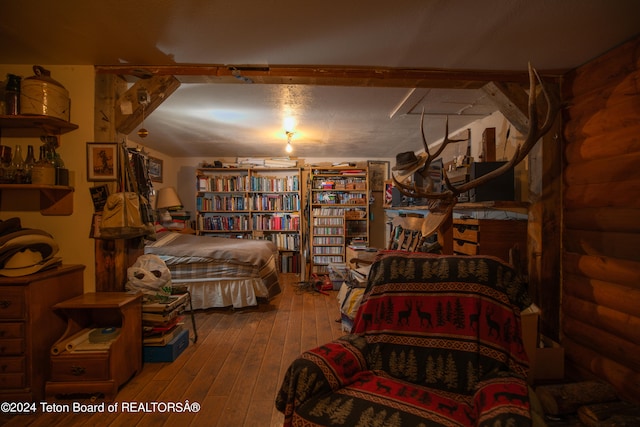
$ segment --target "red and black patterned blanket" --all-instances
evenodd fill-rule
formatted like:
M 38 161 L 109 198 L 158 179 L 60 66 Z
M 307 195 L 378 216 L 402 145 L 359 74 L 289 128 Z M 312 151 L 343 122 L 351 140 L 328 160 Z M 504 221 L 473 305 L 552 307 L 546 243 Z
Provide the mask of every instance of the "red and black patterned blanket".
M 526 289 L 510 266 L 493 257 L 448 256 L 414 253 L 384 252 L 372 266 L 366 291 L 356 318 L 352 334 L 304 353 L 289 367 L 275 403 L 285 415 L 285 425 L 323 426 L 328 425 L 360 426 L 377 425 L 411 426 L 472 425 L 530 425 L 530 412 L 526 376 L 528 364 L 522 343 L 519 311 L 530 304 Z

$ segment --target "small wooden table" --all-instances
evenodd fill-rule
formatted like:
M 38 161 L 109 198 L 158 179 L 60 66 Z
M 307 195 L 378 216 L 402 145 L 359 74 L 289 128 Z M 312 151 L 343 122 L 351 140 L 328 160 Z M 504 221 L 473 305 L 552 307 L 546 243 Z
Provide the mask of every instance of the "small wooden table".
M 51 377 L 45 387 L 45 395 L 49 397 L 68 394 L 90 394 L 101 393 L 109 400 L 113 400 L 119 387 L 142 369 L 142 346 L 141 293 L 115 292 L 100 292 L 84 294 L 54 305 L 54 309 L 63 312 L 67 319 L 67 331 L 54 345 L 58 353 L 51 356 Z M 101 331 L 116 327 L 120 332 L 107 348 L 100 348 L 81 351 L 69 351 L 70 340 L 88 329 Z

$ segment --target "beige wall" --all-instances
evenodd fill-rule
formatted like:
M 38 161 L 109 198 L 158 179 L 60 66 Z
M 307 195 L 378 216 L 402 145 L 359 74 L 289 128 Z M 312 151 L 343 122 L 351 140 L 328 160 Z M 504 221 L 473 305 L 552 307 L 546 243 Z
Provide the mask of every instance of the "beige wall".
M 37 198 L 32 206 L 27 206 L 32 210 L 24 211 L 22 206 L 16 206 L 7 197 L 3 198 L 0 213 L 0 219 L 4 220 L 17 216 L 21 218 L 22 226 L 26 228 L 37 228 L 50 232 L 60 247 L 59 255 L 63 258 L 64 263 L 85 265 L 85 290 L 94 290 L 94 242 L 89 237 L 93 208 L 88 188 L 89 184 L 86 180 L 86 142 L 93 141 L 94 105 L 94 66 L 48 66 L 44 64 L 39 64 L 50 70 L 52 77 L 63 85 L 69 92 L 71 100 L 71 122 L 79 125 L 79 129 L 60 136 L 61 146 L 58 151 L 70 172 L 71 185 L 75 188 L 73 214 L 69 216 L 43 216 L 35 209 Z M 8 72 L 26 77 L 34 75 L 31 65 L 10 65 L 2 64 L 0 68 L 0 74 L 3 80 Z M 27 145 L 33 145 L 36 152 L 41 144 L 40 138 L 2 138 L 2 144 L 14 147 L 19 143 L 26 155 Z

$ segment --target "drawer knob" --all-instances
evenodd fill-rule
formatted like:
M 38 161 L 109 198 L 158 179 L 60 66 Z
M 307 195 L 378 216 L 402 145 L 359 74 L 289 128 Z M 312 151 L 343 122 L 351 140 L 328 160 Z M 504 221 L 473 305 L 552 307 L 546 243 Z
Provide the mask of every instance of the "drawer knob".
M 71 369 L 72 375 L 76 376 L 80 376 L 85 374 L 86 370 L 84 367 L 78 366 L 72 366 Z
M 0 309 L 5 309 L 11 306 L 12 302 L 11 300 L 0 300 Z

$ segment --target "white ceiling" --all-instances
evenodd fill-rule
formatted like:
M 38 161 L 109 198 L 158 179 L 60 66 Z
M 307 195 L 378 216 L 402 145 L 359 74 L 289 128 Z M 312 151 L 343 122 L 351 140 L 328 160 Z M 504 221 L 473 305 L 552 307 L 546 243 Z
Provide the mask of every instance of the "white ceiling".
M 0 14 L 0 61 L 7 64 L 132 65 L 136 66 L 198 64 L 277 66 L 320 66 L 417 69 L 525 71 L 529 60 L 537 69 L 557 74 L 580 65 L 640 33 L 640 0 L 400 0 L 338 1 L 260 0 L 248 1 L 198 0 L 57 0 L 33 0 L 27 3 L 15 1 L 4 2 Z M 207 157 L 284 155 L 285 136 L 282 121 L 288 113 L 296 118 L 293 155 L 300 157 L 382 158 L 422 147 L 419 131 L 419 113 L 424 108 L 427 115 L 426 131 L 429 141 L 443 137 L 445 117 L 449 117 L 451 132 L 496 110 L 481 90 L 421 89 L 414 91 L 408 87 L 354 87 L 318 85 L 248 83 L 240 79 L 233 83 L 190 83 L 199 80 L 177 75 L 183 84 L 143 122 L 151 134 L 143 141 L 134 133 L 128 137 L 170 155 Z

